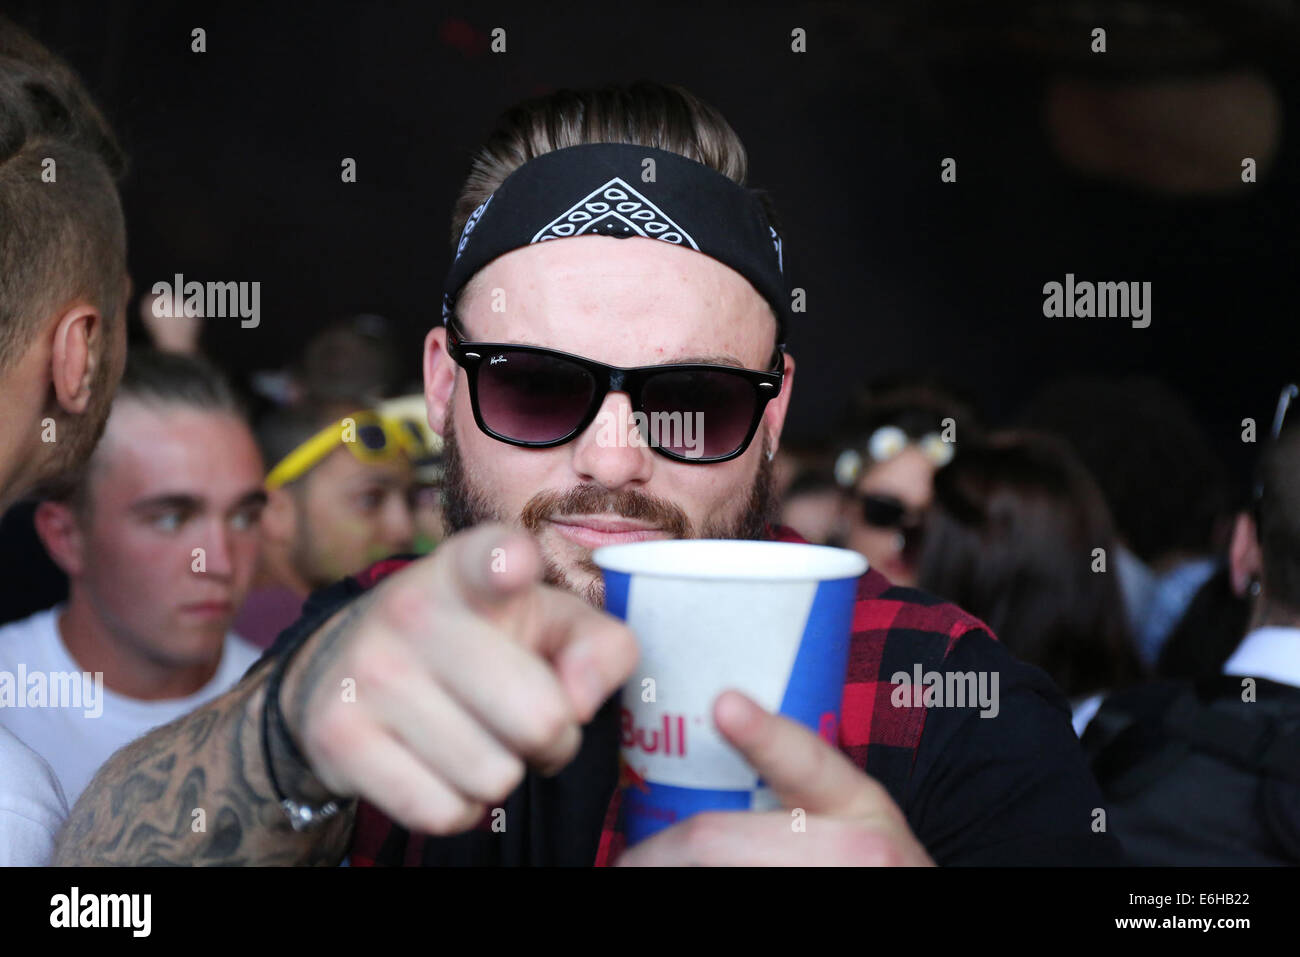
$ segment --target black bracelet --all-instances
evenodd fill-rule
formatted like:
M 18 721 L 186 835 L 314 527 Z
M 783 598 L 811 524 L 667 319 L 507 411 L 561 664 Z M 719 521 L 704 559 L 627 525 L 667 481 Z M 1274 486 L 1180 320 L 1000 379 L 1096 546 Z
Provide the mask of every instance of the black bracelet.
M 280 688 L 289 663 L 306 642 L 307 634 L 302 640 L 282 653 L 274 665 L 267 681 L 263 706 L 261 710 L 261 730 L 263 754 L 269 780 L 276 799 L 289 818 L 291 826 L 297 831 L 306 830 L 337 814 L 341 809 L 337 800 L 330 800 L 319 808 L 292 800 L 283 793 L 276 776 L 270 745 L 270 730 L 272 721 L 281 744 L 293 760 L 310 770 L 310 765 L 294 741 L 281 712 L 279 700 Z

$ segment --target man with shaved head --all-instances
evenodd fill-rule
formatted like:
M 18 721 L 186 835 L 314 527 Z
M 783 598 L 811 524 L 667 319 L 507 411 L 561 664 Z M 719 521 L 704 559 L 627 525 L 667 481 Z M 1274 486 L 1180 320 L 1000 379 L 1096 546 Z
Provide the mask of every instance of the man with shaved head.
M 0 513 L 39 483 L 58 477 L 86 460 L 104 426 L 114 386 L 121 375 L 125 343 L 125 304 L 128 294 L 125 224 L 116 184 L 125 163 L 111 130 L 74 73 L 22 30 L 0 16 L 0 392 L 6 413 L 0 417 Z M 0 727 L 0 864 L 40 864 L 49 858 L 55 829 L 67 806 L 47 765 Z

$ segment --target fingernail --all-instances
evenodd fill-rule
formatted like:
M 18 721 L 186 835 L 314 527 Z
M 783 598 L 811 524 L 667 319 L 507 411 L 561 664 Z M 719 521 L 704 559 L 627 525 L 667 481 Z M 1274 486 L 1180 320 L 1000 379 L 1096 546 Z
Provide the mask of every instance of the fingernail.
M 716 703 L 716 720 L 729 726 L 733 727 L 741 725 L 750 718 L 752 711 L 747 701 L 737 695 L 723 691 Z

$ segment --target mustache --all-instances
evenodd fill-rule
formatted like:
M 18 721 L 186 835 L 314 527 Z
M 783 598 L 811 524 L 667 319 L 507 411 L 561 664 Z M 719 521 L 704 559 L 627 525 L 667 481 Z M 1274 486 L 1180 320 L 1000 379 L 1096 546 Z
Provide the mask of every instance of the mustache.
M 611 490 L 595 485 L 581 485 L 563 492 L 540 492 L 531 498 L 522 511 L 520 521 L 525 528 L 536 535 L 541 529 L 543 524 L 553 516 L 609 514 L 654 525 L 666 532 L 673 538 L 691 538 L 691 523 L 682 510 L 664 499 L 629 489 Z

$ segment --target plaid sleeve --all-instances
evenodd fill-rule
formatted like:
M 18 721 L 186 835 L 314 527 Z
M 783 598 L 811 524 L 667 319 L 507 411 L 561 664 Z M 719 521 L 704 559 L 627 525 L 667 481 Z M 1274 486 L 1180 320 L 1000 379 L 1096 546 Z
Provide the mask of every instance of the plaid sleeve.
M 939 669 L 960 638 L 980 626 L 951 606 L 942 605 L 915 591 L 891 588 L 878 574 L 864 578 L 854 616 L 854 630 L 842 704 L 840 748 L 862 769 L 877 779 L 900 804 L 926 724 L 927 709 L 909 697 L 898 707 L 891 677 L 901 672 L 911 677 L 919 666 L 921 674 Z

